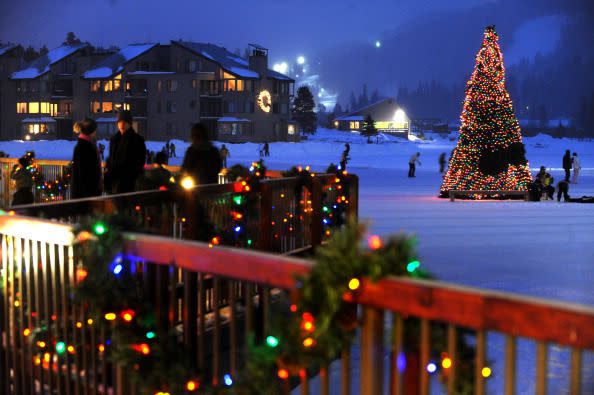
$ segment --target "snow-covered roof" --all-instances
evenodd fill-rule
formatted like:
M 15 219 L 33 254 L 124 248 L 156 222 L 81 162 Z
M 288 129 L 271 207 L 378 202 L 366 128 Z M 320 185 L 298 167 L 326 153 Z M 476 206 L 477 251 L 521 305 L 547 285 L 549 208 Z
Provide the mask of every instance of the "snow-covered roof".
M 0 56 L 2 56 L 7 53 L 13 49 L 17 47 L 17 45 L 15 44 L 8 44 L 10 45 L 0 46 Z
M 125 65 L 134 59 L 158 45 L 158 44 L 150 43 L 152 44 L 132 44 L 122 49 L 118 52 L 104 59 L 93 67 L 93 68 L 84 73 L 83 77 L 86 79 L 103 79 L 110 78 L 124 70 Z
M 238 123 L 242 123 L 251 122 L 251 120 L 247 119 L 231 117 L 220 117 L 222 118 L 218 118 L 217 122 L 226 123 L 224 122 Z
M 195 53 L 215 62 L 226 71 L 239 77 L 244 78 L 252 78 L 257 79 L 262 77 L 256 71 L 249 69 L 249 62 L 245 59 L 237 55 L 232 53 L 225 48 L 213 44 L 207 43 L 192 42 L 176 41 L 177 44 Z M 290 77 L 269 69 L 267 72 L 267 77 L 270 78 L 289 81 L 293 81 Z
M 356 116 L 347 116 L 336 118 L 337 121 L 363 121 L 364 119 L 364 117 L 355 115 Z
M 24 69 L 14 72 L 11 77 L 13 79 L 32 79 L 37 78 L 50 71 L 50 67 L 54 64 L 62 60 L 80 50 L 87 47 L 89 44 L 84 44 L 70 45 L 63 45 L 50 51 L 46 54 L 37 58 Z
M 42 117 L 38 118 L 26 118 L 22 120 L 22 123 L 55 123 L 56 121 L 55 119 L 48 117 Z

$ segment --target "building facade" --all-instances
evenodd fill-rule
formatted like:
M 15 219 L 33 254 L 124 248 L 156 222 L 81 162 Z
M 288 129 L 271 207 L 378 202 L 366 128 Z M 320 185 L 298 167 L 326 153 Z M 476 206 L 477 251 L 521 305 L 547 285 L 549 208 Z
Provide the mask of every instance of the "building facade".
M 81 78 L 83 71 L 108 54 L 101 52 L 96 52 L 89 44 L 78 44 L 76 45 L 63 45 L 41 56 L 24 68 L 12 73 L 11 78 L 16 91 L 16 122 L 14 128 L 21 138 L 26 140 L 53 139 L 57 138 L 68 139 L 73 138 L 73 119 L 80 119 L 85 116 L 87 107 L 84 102 L 88 95 L 88 88 Z
M 293 90 L 293 80 L 268 68 L 268 50 L 256 45 L 251 45 L 248 60 L 213 44 L 174 41 L 165 45 L 155 43 L 130 45 L 116 52 L 97 52 L 88 44 L 64 45 L 53 50 L 24 67 L 8 74 L 3 80 L 14 94 L 11 105 L 3 106 L 2 113 L 10 114 L 3 129 L 7 131 L 2 138 L 40 139 L 73 138 L 73 122 L 89 115 L 97 121 L 99 138 L 105 138 L 116 132 L 117 112 L 123 109 L 131 110 L 134 118 L 134 128 L 149 140 L 187 139 L 192 125 L 197 122 L 206 123 L 215 139 L 232 142 L 298 141 L 299 135 L 290 115 L 290 106 Z
M 409 118 L 403 109 L 398 105 L 393 98 L 384 99 L 372 104 L 335 119 L 333 123 L 334 127 L 339 130 L 352 131 L 361 131 L 366 117 L 369 116 L 374 120 L 374 124 L 379 132 L 391 134 L 400 137 L 408 139 L 410 132 L 411 123 Z
M 4 46 L 0 46 L 0 139 L 3 140 L 22 138 L 16 129 L 17 118 L 15 110 L 16 104 L 16 89 L 15 85 L 10 78 L 13 72 L 23 67 L 23 48 L 19 45 L 8 45 Z

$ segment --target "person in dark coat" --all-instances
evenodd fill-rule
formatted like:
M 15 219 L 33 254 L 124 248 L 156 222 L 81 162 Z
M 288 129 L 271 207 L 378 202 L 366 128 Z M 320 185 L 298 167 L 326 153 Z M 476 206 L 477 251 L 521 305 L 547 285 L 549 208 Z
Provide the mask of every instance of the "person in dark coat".
M 439 172 L 442 173 L 444 172 L 446 164 L 446 153 L 441 153 L 439 157 Z
M 100 153 L 96 144 L 96 135 L 97 123 L 92 119 L 86 118 L 78 123 L 80 130 L 78 140 L 73 152 L 72 167 L 72 178 L 71 195 L 73 199 L 97 196 L 101 195 L 102 191 L 101 166 Z
M 34 204 L 34 196 L 32 190 L 34 183 L 33 176 L 30 167 L 33 158 L 27 154 L 19 159 L 17 164 L 14 167 L 11 174 L 11 178 L 16 181 L 16 191 L 13 196 L 12 206 L 19 205 Z
M 109 186 L 110 193 L 125 193 L 134 191 L 137 178 L 142 175 L 146 158 L 146 147 L 144 138 L 137 133 L 132 127 L 132 116 L 129 111 L 123 110 L 118 113 L 118 122 L 117 120 L 118 132 L 110 139 L 109 150 L 109 156 L 107 160 L 107 167 L 105 177 L 106 186 Z
M 565 171 L 565 178 L 568 182 L 569 181 L 572 167 L 572 160 L 570 152 L 570 150 L 566 150 L 565 154 L 563 157 L 563 168 Z
M 562 195 L 564 199 L 564 202 L 568 202 L 570 201 L 570 197 L 568 193 L 569 187 L 569 181 L 567 180 L 563 180 L 558 183 L 557 187 L 558 191 L 557 196 L 557 201 L 560 202 L 561 200 Z
M 181 169 L 183 173 L 193 178 L 195 184 L 199 185 L 208 184 L 214 184 L 218 183 L 218 175 L 222 168 L 222 162 L 220 154 L 218 150 L 209 140 L 209 135 L 208 130 L 205 125 L 201 123 L 196 123 L 191 130 L 191 137 L 192 143 L 188 148 L 184 157 Z

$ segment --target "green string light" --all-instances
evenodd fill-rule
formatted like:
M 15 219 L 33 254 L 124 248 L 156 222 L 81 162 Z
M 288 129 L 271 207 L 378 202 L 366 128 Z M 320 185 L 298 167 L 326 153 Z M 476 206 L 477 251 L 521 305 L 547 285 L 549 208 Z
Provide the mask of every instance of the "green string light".
M 421 263 L 417 260 L 413 261 L 412 261 L 407 264 L 407 272 L 412 273 L 413 273 L 420 267 Z
M 266 338 L 266 342 L 269 347 L 274 348 L 278 346 L 279 342 L 279 340 L 275 337 L 273 336 L 269 336 Z
M 101 222 L 99 222 L 95 224 L 93 228 L 95 234 L 99 235 L 103 235 L 107 230 L 106 226 Z

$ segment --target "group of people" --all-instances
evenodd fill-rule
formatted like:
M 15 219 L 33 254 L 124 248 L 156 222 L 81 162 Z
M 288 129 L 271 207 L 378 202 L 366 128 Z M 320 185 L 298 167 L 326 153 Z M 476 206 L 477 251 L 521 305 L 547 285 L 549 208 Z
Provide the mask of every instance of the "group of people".
M 73 152 L 72 167 L 71 194 L 72 198 L 81 198 L 98 196 L 105 192 L 115 194 L 166 187 L 170 187 L 172 182 L 171 174 L 165 167 L 170 155 L 175 156 L 175 146 L 168 143 L 169 147 L 155 154 L 151 165 L 145 167 L 147 159 L 147 151 L 144 138 L 132 128 L 132 114 L 128 111 L 118 112 L 117 123 L 118 132 L 110 138 L 109 151 L 104 171 L 102 168 L 100 148 L 97 143 L 97 123 L 92 119 L 86 118 L 76 124 L 78 139 Z M 192 143 L 185 153 L 181 170 L 182 174 L 193 178 L 195 184 L 206 184 L 217 183 L 222 164 L 221 155 L 216 147 L 210 142 L 208 130 L 205 125 L 198 123 L 191 128 L 191 139 Z M 32 189 L 33 185 L 32 177 L 26 177 L 29 165 L 27 157 L 22 157 L 12 177 L 17 181 L 17 188 L 12 205 L 33 203 Z
M 554 187 L 554 178 L 546 170 L 546 166 L 541 166 L 530 189 L 533 200 L 549 199 L 554 200 L 555 189 L 557 191 L 557 201 L 561 201 L 562 196 L 565 202 L 569 201 L 569 183 L 577 184 L 578 177 L 581 169 L 581 164 L 577 153 L 575 151 L 572 156 L 570 150 L 566 150 L 562 160 L 562 164 L 565 174 L 564 179 L 557 183 L 557 188 Z M 571 172 L 572 168 L 573 170 L 573 178 Z
M 269 144 L 270 143 L 266 142 L 265 143 L 259 146 L 259 154 L 260 158 L 265 157 L 270 157 Z

